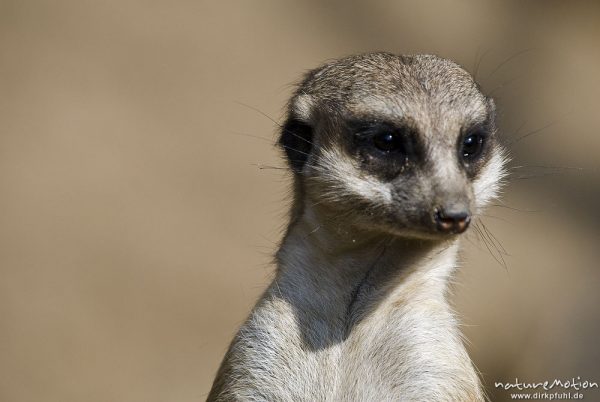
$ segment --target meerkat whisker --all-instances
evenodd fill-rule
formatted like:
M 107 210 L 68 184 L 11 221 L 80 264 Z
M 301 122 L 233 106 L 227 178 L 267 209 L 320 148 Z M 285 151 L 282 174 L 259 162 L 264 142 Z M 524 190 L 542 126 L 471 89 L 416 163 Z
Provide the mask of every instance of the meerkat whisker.
M 250 165 L 255 166 L 259 169 L 262 170 L 285 170 L 287 171 L 288 169 L 284 167 L 275 166 L 258 163 L 255 163 Z
M 525 169 L 527 168 L 540 169 L 565 170 L 588 171 L 593 169 L 587 169 L 583 167 L 569 166 L 563 166 L 541 165 L 518 165 L 520 166 L 515 166 L 507 168 L 510 170 Z
M 501 242 L 493 234 L 487 227 L 481 218 L 480 218 L 479 222 L 481 225 L 483 229 L 487 234 L 491 241 L 497 245 L 502 254 L 506 256 L 510 256 L 510 255 L 503 246 Z
M 513 222 L 511 222 L 508 220 L 502 217 L 497 217 L 499 216 L 492 215 L 485 213 L 479 213 L 479 215 L 489 218 L 498 220 L 511 224 L 513 224 Z
M 283 126 L 278 122 L 267 114 L 257 108 L 239 101 L 235 101 L 235 103 L 248 108 L 258 113 L 267 118 L 272 122 L 278 126 L 279 128 L 283 128 Z M 294 133 L 290 131 L 289 133 L 294 136 L 295 136 L 299 139 L 313 146 L 312 142 L 302 137 L 298 136 Z M 283 129 L 286 131 L 288 130 Z
M 552 122 L 547 124 L 539 128 L 532 130 L 525 134 L 510 141 L 508 145 L 511 146 L 523 140 L 524 139 L 539 133 L 543 132 L 549 128 L 550 128 L 556 125 L 560 121 L 554 121 Z
M 229 133 L 232 135 L 241 136 L 258 139 L 272 144 L 272 140 L 271 140 L 267 138 L 256 135 L 245 133 L 232 131 L 232 132 Z
M 497 67 L 485 78 L 487 79 L 491 78 L 495 73 L 499 71 L 502 67 L 518 57 L 531 52 L 535 50 L 539 50 L 540 49 L 532 48 L 529 48 L 518 51 L 498 64 Z
M 475 63 L 473 69 L 473 77 L 474 81 L 478 82 L 478 75 L 480 66 L 484 59 L 491 51 L 491 49 L 487 49 L 487 50 L 481 53 L 480 57 L 478 57 L 479 54 L 481 49 L 478 46 L 475 57 Z
M 510 206 L 503 204 L 489 204 L 490 207 L 494 207 L 503 208 L 514 211 L 526 213 L 534 213 L 541 212 L 541 210 L 537 209 L 522 209 L 515 207 Z
M 508 87 L 522 79 L 527 79 L 529 78 L 525 75 L 520 75 L 522 76 L 515 77 L 505 81 L 501 83 L 489 91 L 489 96 L 495 96 L 500 89 Z
M 492 247 L 494 247 L 494 245 L 490 246 L 489 241 L 478 224 L 475 224 L 474 227 L 479 235 L 482 241 L 489 253 L 495 261 L 507 271 L 508 271 L 507 265 L 506 264 L 501 254 L 501 252 L 500 254 L 496 248 L 497 254 L 492 251 Z
M 521 123 L 513 133 L 511 136 L 512 137 L 513 137 L 517 136 L 520 132 L 525 126 L 527 123 L 527 119 L 523 119 L 523 121 Z

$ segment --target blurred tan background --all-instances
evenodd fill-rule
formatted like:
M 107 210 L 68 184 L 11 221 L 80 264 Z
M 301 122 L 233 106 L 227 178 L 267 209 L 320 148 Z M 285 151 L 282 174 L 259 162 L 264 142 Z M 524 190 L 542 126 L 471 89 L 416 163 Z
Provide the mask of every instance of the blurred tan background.
M 503 205 L 491 208 L 482 219 L 510 256 L 499 254 L 500 246 L 487 244 L 473 229 L 465 243 L 464 262 L 454 290 L 456 307 L 464 320 L 470 351 L 494 400 L 507 400 L 507 392 L 494 390 L 492 382 L 580 377 L 600 382 L 600 336 L 599 135 L 600 8 L 597 2 L 383 1 L 344 2 L 340 1 L 67 1 L 1 0 L 0 11 L 0 401 L 203 401 L 229 341 L 273 273 L 270 261 L 285 222 L 289 179 L 282 170 L 258 169 L 257 164 L 283 166 L 274 143 L 276 124 L 244 103 L 280 122 L 284 104 L 300 74 L 329 59 L 357 52 L 384 50 L 400 53 L 434 53 L 460 61 L 498 99 L 503 134 L 514 155 L 512 177 Z M 585 400 L 600 400 L 600 392 L 588 391 Z

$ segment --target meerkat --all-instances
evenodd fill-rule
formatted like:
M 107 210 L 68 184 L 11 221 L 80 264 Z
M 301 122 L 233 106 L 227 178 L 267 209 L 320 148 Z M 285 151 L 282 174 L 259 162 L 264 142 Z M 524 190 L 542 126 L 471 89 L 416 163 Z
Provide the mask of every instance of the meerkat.
M 478 376 L 462 342 L 458 322 L 447 300 L 448 283 L 456 268 L 459 238 L 471 221 L 500 192 L 506 156 L 497 138 L 494 101 L 482 93 L 473 78 L 456 63 L 433 55 L 397 55 L 386 53 L 374 53 L 341 58 L 309 72 L 292 96 L 278 142 L 293 173 L 293 200 L 289 225 L 276 256 L 277 267 L 275 277 L 235 337 L 221 365 L 207 400 L 213 401 L 485 401 L 484 393 Z

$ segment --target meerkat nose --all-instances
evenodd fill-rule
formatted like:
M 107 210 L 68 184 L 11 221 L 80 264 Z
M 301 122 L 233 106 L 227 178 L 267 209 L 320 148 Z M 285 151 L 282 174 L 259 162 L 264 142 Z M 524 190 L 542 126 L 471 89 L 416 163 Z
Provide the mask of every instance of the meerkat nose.
M 467 207 L 455 204 L 444 207 L 437 208 L 434 215 L 438 230 L 448 233 L 461 233 L 465 231 L 470 223 L 471 217 L 470 212 Z

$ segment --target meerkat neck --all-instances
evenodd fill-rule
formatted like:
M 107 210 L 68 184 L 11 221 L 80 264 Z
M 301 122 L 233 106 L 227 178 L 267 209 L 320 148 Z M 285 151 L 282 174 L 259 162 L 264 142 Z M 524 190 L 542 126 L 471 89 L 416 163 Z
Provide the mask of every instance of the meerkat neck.
M 388 400 L 392 397 L 408 401 L 420 400 L 484 402 L 478 377 L 462 343 L 458 327 L 445 296 L 448 279 L 454 269 L 458 242 L 409 241 L 391 237 L 382 237 L 327 224 L 310 213 L 305 213 L 290 226 L 277 255 L 278 269 L 275 278 L 234 340 L 216 378 L 209 400 Z
M 273 292 L 278 293 L 304 312 L 311 312 L 305 315 L 320 322 L 321 331 L 310 335 L 306 341 L 318 344 L 345 339 L 354 326 L 367 316 L 390 302 L 401 308 L 397 301 L 401 300 L 407 305 L 427 300 L 445 304 L 446 285 L 455 267 L 458 246 L 457 241 L 446 241 L 410 240 L 390 236 L 372 235 L 336 225 L 331 225 L 318 218 L 313 211 L 308 211 L 291 226 L 277 255 L 279 264 L 277 276 L 274 282 Z M 323 339 L 315 339 L 318 335 Z
M 447 285 L 456 263 L 458 244 L 456 240 L 442 242 L 409 240 L 390 237 L 371 236 L 316 222 L 310 214 L 305 214 L 291 226 L 278 253 L 278 274 L 267 294 L 267 298 L 279 299 L 291 308 L 295 324 L 283 330 L 302 343 L 301 349 L 316 356 L 329 356 L 323 361 L 341 377 L 332 381 L 344 396 L 362 395 L 368 400 L 381 400 L 385 395 L 402 394 L 409 400 L 484 401 L 478 376 L 463 345 L 457 322 L 446 299 Z M 390 382 L 367 383 L 372 372 L 376 372 Z M 356 381 L 363 385 L 355 389 Z M 421 394 L 412 394 L 417 389 Z

